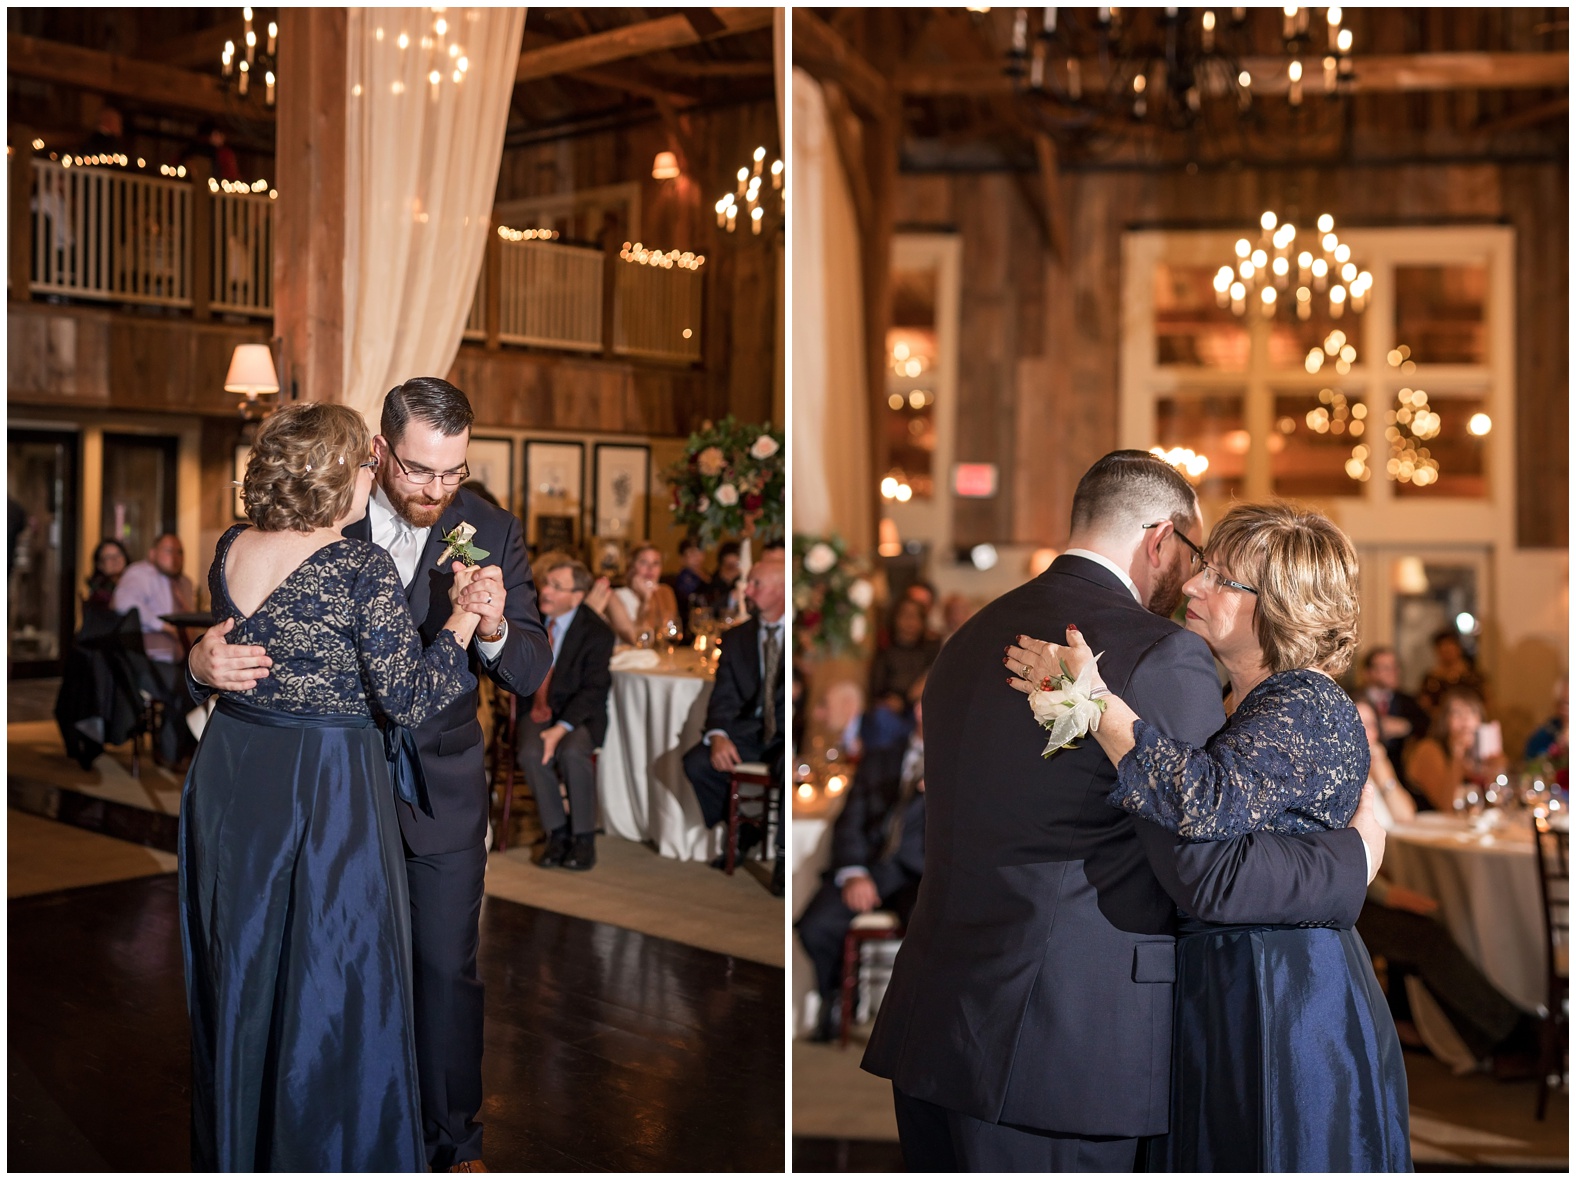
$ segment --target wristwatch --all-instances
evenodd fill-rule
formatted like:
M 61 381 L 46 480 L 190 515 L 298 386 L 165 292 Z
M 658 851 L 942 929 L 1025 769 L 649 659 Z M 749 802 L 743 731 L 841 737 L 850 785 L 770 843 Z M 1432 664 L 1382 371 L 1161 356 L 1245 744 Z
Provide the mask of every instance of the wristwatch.
M 483 635 L 480 631 L 476 632 L 475 637 L 478 641 L 486 643 L 495 643 L 500 641 L 505 638 L 507 631 L 507 624 L 506 619 L 501 618 L 499 624 L 498 629 L 495 633 L 488 635 Z

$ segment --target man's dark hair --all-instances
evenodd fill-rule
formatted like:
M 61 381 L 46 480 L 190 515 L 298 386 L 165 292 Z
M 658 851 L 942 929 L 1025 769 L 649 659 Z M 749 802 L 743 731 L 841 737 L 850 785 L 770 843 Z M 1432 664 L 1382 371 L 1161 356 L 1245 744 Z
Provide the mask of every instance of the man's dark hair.
M 680 543 L 678 547 L 678 552 L 681 558 L 691 551 L 703 548 L 698 540 L 692 536 L 686 536 Z
M 1074 494 L 1071 518 L 1072 532 L 1099 531 L 1102 526 L 1114 524 L 1128 529 L 1168 519 L 1180 530 L 1198 520 L 1197 496 L 1192 487 L 1178 471 L 1163 460 L 1145 451 L 1120 449 L 1101 458 L 1081 478 Z
M 734 541 L 728 541 L 722 543 L 718 548 L 716 559 L 719 567 L 723 560 L 730 556 L 737 557 L 740 555 L 741 547 L 739 543 Z
M 388 392 L 383 405 L 379 431 L 391 442 L 400 442 L 409 422 L 415 420 L 430 426 L 446 437 L 452 437 L 470 430 L 475 416 L 467 396 L 457 387 L 439 378 L 420 377 L 410 379 Z
M 1393 647 L 1386 645 L 1378 645 L 1368 650 L 1362 661 L 1362 666 L 1365 671 L 1370 671 L 1373 663 L 1379 656 L 1386 654 L 1396 654 Z

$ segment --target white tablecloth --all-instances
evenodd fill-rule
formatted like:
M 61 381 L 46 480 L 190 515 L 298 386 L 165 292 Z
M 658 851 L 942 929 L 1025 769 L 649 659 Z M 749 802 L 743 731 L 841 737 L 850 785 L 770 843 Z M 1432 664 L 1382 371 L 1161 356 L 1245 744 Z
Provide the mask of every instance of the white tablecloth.
M 1438 915 L 1460 947 L 1502 993 L 1527 1012 L 1539 1013 L 1546 997 L 1543 920 L 1529 816 L 1519 811 L 1503 814 L 1499 826 L 1483 833 L 1452 816 L 1425 812 L 1412 823 L 1395 827 L 1388 836 L 1382 871 L 1392 882 L 1433 897 L 1441 903 Z
M 688 860 L 710 860 L 722 838 L 705 827 L 693 789 L 683 770 L 683 754 L 701 740 L 712 680 L 694 672 L 660 669 L 647 671 L 613 671 L 609 705 L 609 727 L 598 762 L 598 789 L 603 825 L 608 832 L 627 839 L 654 843 L 661 855 Z

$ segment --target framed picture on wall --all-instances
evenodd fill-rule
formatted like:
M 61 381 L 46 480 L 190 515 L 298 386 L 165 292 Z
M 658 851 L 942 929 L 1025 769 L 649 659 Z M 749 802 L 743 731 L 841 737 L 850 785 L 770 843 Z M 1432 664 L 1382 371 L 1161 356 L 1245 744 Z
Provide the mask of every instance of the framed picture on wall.
M 527 440 L 525 444 L 523 519 L 527 541 L 538 554 L 556 550 L 579 553 L 581 547 L 581 525 L 584 513 L 584 444 L 577 442 L 539 441 Z
M 466 454 L 466 462 L 471 474 L 470 479 L 482 483 L 505 510 L 513 512 L 513 463 L 514 443 L 512 439 L 472 436 Z
M 248 519 L 246 512 L 241 486 L 252 449 L 250 444 L 236 444 L 234 449 L 232 479 L 234 485 L 232 489 L 232 507 L 234 519 L 238 521 Z
M 597 444 L 595 452 L 596 473 L 595 484 L 595 537 L 638 541 L 645 537 L 649 528 L 650 497 L 649 492 L 650 448 L 644 445 L 616 444 Z

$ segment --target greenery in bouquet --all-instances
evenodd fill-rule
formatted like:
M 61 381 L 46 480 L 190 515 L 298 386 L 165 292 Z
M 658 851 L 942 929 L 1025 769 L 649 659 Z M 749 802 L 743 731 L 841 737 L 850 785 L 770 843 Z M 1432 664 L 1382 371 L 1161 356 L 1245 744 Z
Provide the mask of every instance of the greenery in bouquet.
M 752 536 L 765 543 L 781 540 L 785 527 L 785 483 L 782 432 L 766 424 L 743 424 L 730 415 L 717 424 L 708 421 L 687 441 L 685 457 L 663 473 L 672 490 L 671 510 L 676 524 L 697 537 L 703 545 L 710 546 L 727 537 Z
M 859 648 L 866 640 L 870 631 L 867 614 L 874 602 L 874 588 L 868 580 L 864 563 L 849 553 L 841 538 L 796 534 L 793 539 L 793 601 L 798 649 L 805 654 L 836 656 Z

